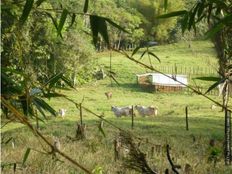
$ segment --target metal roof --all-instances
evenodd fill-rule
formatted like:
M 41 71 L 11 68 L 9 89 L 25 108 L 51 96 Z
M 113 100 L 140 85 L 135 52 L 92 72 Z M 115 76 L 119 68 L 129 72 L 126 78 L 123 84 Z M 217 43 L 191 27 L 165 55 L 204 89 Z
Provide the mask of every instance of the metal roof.
M 178 75 L 180 74 L 174 75 L 170 74 L 166 74 L 166 76 L 162 74 L 158 73 L 147 73 L 145 74 L 137 75 L 137 77 L 146 76 L 151 76 L 150 81 L 153 85 L 171 86 L 178 86 L 185 87 L 188 83 L 187 79 L 187 75 Z M 179 82 L 178 82 L 171 78 L 175 77 Z M 180 81 L 181 83 L 179 83 Z M 182 82 L 183 84 L 181 84 Z M 185 85 L 183 85 L 184 83 Z M 167 77 L 168 76 L 170 77 Z

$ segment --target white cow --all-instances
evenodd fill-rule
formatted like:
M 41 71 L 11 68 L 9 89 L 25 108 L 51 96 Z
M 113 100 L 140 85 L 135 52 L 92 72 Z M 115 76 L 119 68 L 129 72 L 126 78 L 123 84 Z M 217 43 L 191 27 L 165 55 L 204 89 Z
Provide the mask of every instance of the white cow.
M 148 115 L 146 116 L 152 116 L 152 115 L 156 116 L 158 113 L 158 109 L 156 107 L 152 106 L 147 106 L 149 107 L 136 105 L 135 108 L 138 112 L 140 114 L 138 115 L 144 116 Z
M 65 115 L 67 110 L 62 108 L 63 109 L 59 109 L 58 114 L 59 115 L 64 119 Z
M 130 106 L 122 107 L 112 106 L 111 109 L 114 113 L 116 117 L 126 116 L 130 116 L 132 113 L 132 107 Z

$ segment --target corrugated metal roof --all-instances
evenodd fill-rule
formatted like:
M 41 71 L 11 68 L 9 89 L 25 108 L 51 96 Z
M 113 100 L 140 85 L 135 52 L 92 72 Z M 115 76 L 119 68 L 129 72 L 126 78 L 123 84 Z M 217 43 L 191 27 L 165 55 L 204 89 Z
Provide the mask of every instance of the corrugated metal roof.
M 188 84 L 187 77 L 186 75 L 175 75 L 176 80 L 180 81 L 180 83 L 176 81 L 172 79 L 173 75 L 169 74 L 166 74 L 167 76 L 164 75 L 159 73 L 147 73 L 145 74 L 137 75 L 138 77 L 145 76 L 151 76 L 150 79 L 152 84 L 155 85 L 172 86 L 177 86 L 186 87 L 183 85 L 184 84 L 186 85 Z M 183 83 L 182 85 L 181 82 L 182 83 Z M 170 77 L 167 77 L 168 76 Z

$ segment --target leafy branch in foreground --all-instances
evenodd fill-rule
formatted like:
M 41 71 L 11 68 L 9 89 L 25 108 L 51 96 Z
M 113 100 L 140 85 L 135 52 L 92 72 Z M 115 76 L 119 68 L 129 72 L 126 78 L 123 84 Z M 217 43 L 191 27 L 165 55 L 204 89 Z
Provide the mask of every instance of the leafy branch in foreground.
M 33 132 L 35 136 L 40 138 L 50 147 L 53 152 L 55 152 L 63 157 L 71 163 L 73 164 L 87 173 L 89 174 L 93 173 L 91 171 L 87 169 L 83 166 L 67 155 L 58 149 L 56 148 L 54 148 L 53 144 L 50 143 L 38 130 L 33 127 L 31 123 L 29 123 L 27 119 L 16 109 L 6 100 L 2 97 L 1 98 L 1 103 L 13 113 L 14 113 L 15 117 L 18 119 L 32 131 L 32 134 Z

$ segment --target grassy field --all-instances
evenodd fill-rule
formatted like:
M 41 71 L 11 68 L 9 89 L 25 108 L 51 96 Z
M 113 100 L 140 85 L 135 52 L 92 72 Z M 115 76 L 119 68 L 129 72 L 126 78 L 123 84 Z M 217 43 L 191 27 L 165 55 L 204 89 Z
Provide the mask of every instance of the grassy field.
M 186 92 L 170 93 L 149 93 L 139 87 L 136 83 L 136 74 L 150 72 L 117 53 L 113 53 L 112 60 L 112 69 L 115 73 L 120 86 L 114 83 L 111 86 L 111 82 L 108 77 L 103 80 L 95 80 L 88 84 L 78 87 L 77 91 L 68 89 L 56 89 L 78 103 L 84 98 L 83 106 L 100 115 L 104 115 L 104 118 L 121 128 L 129 131 L 134 135 L 143 138 L 140 147 L 143 153 L 145 153 L 150 166 L 157 169 L 159 173 L 164 173 L 166 168 L 171 169 L 166 156 L 165 145 L 168 144 L 171 146 L 171 155 L 175 164 L 181 165 L 180 173 L 184 173 L 185 164 L 190 164 L 192 169 L 191 173 L 208 174 L 215 173 L 232 173 L 232 167 L 224 167 L 223 154 L 224 118 L 224 114 L 219 107 L 213 110 L 211 108 L 212 102 L 198 95 Z M 70 141 L 67 136 L 75 137 L 76 125 L 79 121 L 79 112 L 74 104 L 61 97 L 49 100 L 49 103 L 57 110 L 64 107 L 67 111 L 65 119 L 59 117 L 53 118 L 48 116 L 49 119 L 40 124 L 40 131 L 52 142 L 52 136 L 58 137 L 61 143 L 61 150 L 68 154 L 84 166 L 91 170 L 98 169 L 104 173 L 139 173 L 125 168 L 124 169 L 123 160 L 114 161 L 114 152 L 113 142 L 119 131 L 108 124 L 104 123 L 104 130 L 106 137 L 98 130 L 99 118 L 83 110 L 83 120 L 86 125 L 86 139 L 82 141 Z M 10 143 L 6 144 L 2 144 L 1 155 L 1 163 L 9 163 L 22 162 L 23 157 L 25 152 L 28 147 L 32 149 L 25 166 L 17 165 L 16 173 L 55 173 L 68 174 L 81 173 L 81 171 L 59 157 L 60 161 L 55 160 L 50 156 L 37 152 L 40 151 L 49 151 L 48 147 L 42 142 L 37 139 L 27 128 L 17 123 L 12 123 L 5 126 L 1 131 L 2 138 L 12 137 L 15 141 L 14 149 Z M 155 60 L 153 62 L 155 67 L 167 65 L 173 66 L 173 65 L 189 67 L 215 67 L 217 63 L 212 43 L 199 41 L 194 42 L 191 49 L 184 43 L 160 46 L 151 49 L 161 59 L 161 63 Z M 128 117 L 116 118 L 111 111 L 111 105 L 121 106 L 138 104 L 147 106 L 152 105 L 159 107 L 158 116 L 154 117 L 147 117 L 135 116 L 134 130 L 131 130 L 131 118 Z M 96 60 L 99 66 L 109 69 L 109 52 L 96 54 Z M 213 83 L 212 81 L 203 81 L 196 78 L 199 76 L 193 75 L 189 80 L 191 85 L 207 86 Z M 189 132 L 185 128 L 185 108 L 187 105 L 189 109 Z M 103 93 L 108 91 L 112 91 L 113 95 L 112 99 L 108 100 Z M 157 150 L 152 155 L 151 150 L 154 145 L 161 145 L 161 151 Z M 2 173 L 13 173 L 13 167 L 5 167 Z M 210 159 L 214 151 L 215 153 L 216 166 Z M 221 102 L 221 99 L 217 96 L 209 96 L 217 101 Z M 215 141 L 215 146 L 211 147 L 209 143 L 211 139 Z M 141 61 L 148 63 L 146 55 Z M 215 77 L 215 75 L 209 74 L 203 76 Z M 135 56 L 139 58 L 142 50 Z M 139 144 L 139 140 L 135 138 L 134 141 Z M 5 120 L 1 120 L 3 125 Z

